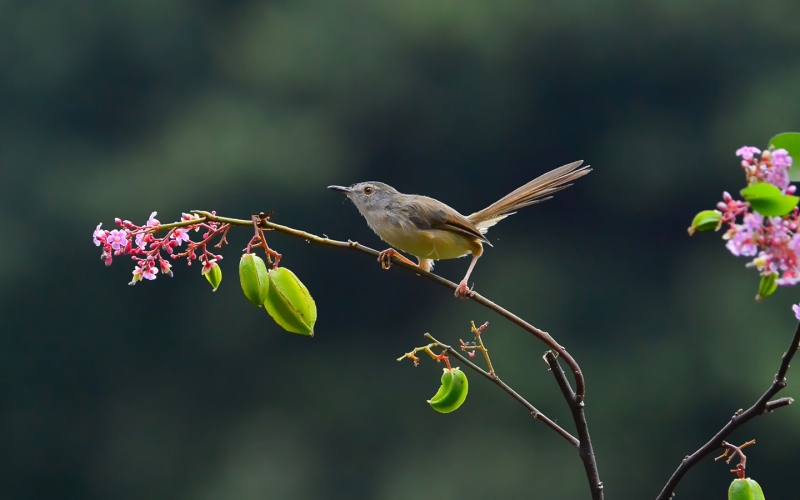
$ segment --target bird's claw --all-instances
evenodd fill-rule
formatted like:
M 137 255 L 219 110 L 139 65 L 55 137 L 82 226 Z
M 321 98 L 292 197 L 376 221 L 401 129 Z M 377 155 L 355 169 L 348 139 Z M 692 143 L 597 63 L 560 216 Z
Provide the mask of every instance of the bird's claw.
M 467 280 L 462 280 L 457 287 L 454 294 L 457 297 L 464 299 L 468 299 L 472 294 L 472 290 L 468 288 Z
M 389 269 L 392 264 L 392 258 L 396 258 L 402 263 L 415 267 L 419 267 L 417 264 L 408 259 L 400 253 L 393 249 L 394 248 L 390 248 L 379 253 L 378 260 L 380 262 L 383 269 Z
M 382 269 L 386 270 L 390 268 L 392 264 L 392 258 L 395 254 L 394 249 L 388 249 L 380 252 L 377 260 L 380 262 Z

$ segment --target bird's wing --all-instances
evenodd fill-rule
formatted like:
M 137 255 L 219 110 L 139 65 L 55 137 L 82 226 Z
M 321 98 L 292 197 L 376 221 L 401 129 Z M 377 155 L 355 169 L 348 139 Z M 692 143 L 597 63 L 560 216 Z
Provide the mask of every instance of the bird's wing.
M 475 238 L 490 245 L 490 243 L 477 227 L 468 219 L 450 207 L 436 200 L 429 199 L 434 203 L 421 204 L 416 202 L 405 203 L 405 206 L 408 210 L 408 217 L 419 229 L 434 229 L 445 230 L 459 233 L 469 238 Z M 435 209 L 430 208 L 431 205 L 436 205 Z

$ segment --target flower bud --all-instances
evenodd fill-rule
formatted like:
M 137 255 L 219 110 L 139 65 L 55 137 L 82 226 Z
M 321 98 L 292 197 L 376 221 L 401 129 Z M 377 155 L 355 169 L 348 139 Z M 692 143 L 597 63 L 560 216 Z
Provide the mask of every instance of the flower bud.
M 205 276 L 208 281 L 211 285 L 213 289 L 212 291 L 216 291 L 221 283 L 222 278 L 222 274 L 221 269 L 216 262 L 210 262 L 203 266 L 202 272 Z
M 162 273 L 171 277 L 173 276 L 173 272 L 171 270 L 171 264 L 165 260 L 161 259 L 159 261 L 159 267 Z
M 729 488 L 728 495 L 728 500 L 765 500 L 763 492 L 760 486 L 757 482 L 749 478 L 742 479 L 734 479 Z
M 465 374 L 458 367 L 450 369 L 445 367 L 441 380 L 441 385 L 438 391 L 428 402 L 435 411 L 442 413 L 449 413 L 459 408 L 466 399 L 468 391 L 468 382 Z
M 705 210 L 697 214 L 694 218 L 691 225 L 687 230 L 690 236 L 696 231 L 703 231 L 718 230 L 721 224 L 721 218 L 722 214 L 717 210 Z
M 766 275 L 762 275 L 760 281 L 758 294 L 756 296 L 756 300 L 758 301 L 771 295 L 776 291 L 778 285 L 776 279 L 777 281 L 778 273 L 771 273 Z
M 242 255 L 239 266 L 239 273 L 241 286 L 244 293 L 248 300 L 258 307 L 261 307 L 266 299 L 269 287 L 269 277 L 267 269 L 263 260 L 255 254 L 248 253 Z
M 282 267 L 268 271 L 269 281 L 268 291 L 264 305 L 268 313 L 281 327 L 290 332 L 305 335 L 314 336 L 313 328 L 317 318 L 317 312 L 315 303 L 308 290 L 290 270 Z

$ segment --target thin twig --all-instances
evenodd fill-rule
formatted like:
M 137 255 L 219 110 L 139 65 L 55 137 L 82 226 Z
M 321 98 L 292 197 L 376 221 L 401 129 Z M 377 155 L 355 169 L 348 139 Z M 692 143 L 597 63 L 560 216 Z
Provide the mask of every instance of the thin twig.
M 493 376 L 496 375 L 487 349 L 484 344 L 481 335 L 483 331 L 488 326 L 488 322 L 484 323 L 481 327 L 476 327 L 473 320 L 471 323 L 471 331 L 476 337 L 478 345 L 471 348 L 475 349 L 479 350 L 483 353 L 488 369 L 488 373 Z M 470 347 L 468 346 L 462 341 L 462 350 Z
M 535 418 L 541 421 L 564 438 L 573 446 L 579 449 L 580 445 L 579 441 L 567 431 L 550 419 L 506 384 L 496 375 L 491 374 L 462 356 L 456 349 L 435 339 L 431 334 L 427 333 L 424 336 L 429 340 L 434 343 L 436 347 L 443 349 L 449 354 L 457 359 L 473 370 L 477 372 L 497 385 L 526 408 L 531 414 Z
M 691 455 L 685 458 L 666 484 L 656 500 L 667 500 L 672 498 L 676 487 L 686 473 L 704 458 L 722 446 L 725 439 L 737 429 L 755 417 L 770 412 L 775 409 L 791 404 L 793 400 L 789 398 L 783 398 L 773 401 L 769 401 L 787 385 L 785 377 L 793 357 L 797 351 L 800 343 L 800 322 L 797 327 L 789 347 L 783 356 L 781 364 L 773 382 L 764 394 L 746 411 L 737 411 L 730 420 L 712 439 Z
M 739 479 L 744 479 L 746 476 L 746 457 L 742 450 L 742 448 L 755 444 L 756 440 L 751 440 L 739 446 L 734 445 L 725 441 L 722 442 L 722 446 L 726 449 L 724 453 L 713 460 L 717 461 L 727 456 L 726 464 L 730 464 L 734 458 L 739 457 L 740 461 L 735 470 L 734 468 L 731 472 L 735 473 Z M 732 452 L 730 455 L 727 453 Z
M 781 398 L 776 400 L 768 402 L 766 405 L 766 412 L 770 412 L 778 408 L 790 405 L 794 402 L 793 398 L 789 397 Z
M 438 362 L 444 360 L 448 370 L 451 369 L 449 361 L 444 352 L 439 355 L 434 354 L 431 349 L 440 346 L 436 343 L 432 343 L 425 346 L 415 348 L 410 352 L 406 353 L 397 359 L 398 362 L 404 359 L 411 359 L 415 367 L 419 365 L 419 358 L 415 355 L 422 351 L 429 355 L 434 360 Z
M 571 388 L 564 372 L 559 363 L 555 352 L 547 351 L 544 356 L 544 360 L 549 366 L 569 407 L 577 430 L 580 443 L 579 452 L 591 490 L 593 498 L 603 498 L 603 485 L 600 478 L 595 455 L 593 449 L 586 419 L 584 402 L 579 400 Z

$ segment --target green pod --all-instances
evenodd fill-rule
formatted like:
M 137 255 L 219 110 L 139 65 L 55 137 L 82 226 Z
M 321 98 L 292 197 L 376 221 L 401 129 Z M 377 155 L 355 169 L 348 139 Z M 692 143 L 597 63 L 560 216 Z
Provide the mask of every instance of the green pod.
M 435 395 L 427 402 L 431 403 L 435 401 L 438 403 L 448 394 L 454 379 L 454 377 L 449 374 L 447 369 L 444 369 L 444 373 L 441 379 L 441 384 Z
M 247 253 L 242 255 L 239 266 L 239 274 L 242 290 L 249 301 L 260 308 L 266 300 L 269 288 L 269 277 L 267 269 L 263 259 L 254 254 Z
M 435 411 L 442 413 L 449 413 L 457 409 L 462 405 L 466 398 L 468 393 L 468 382 L 465 374 L 458 367 L 450 369 L 445 368 L 441 380 L 441 386 L 435 395 L 428 402 Z
M 757 482 L 749 478 L 742 479 L 734 479 L 730 486 L 728 493 L 728 500 L 765 500 L 763 492 L 760 486 Z
M 204 273 L 204 275 L 213 288 L 212 291 L 216 291 L 221 283 L 222 277 L 222 273 L 221 269 L 216 262 L 213 262 L 209 270 Z
M 264 305 L 268 313 L 281 327 L 290 332 L 305 335 L 314 336 L 313 328 L 317 318 L 317 312 L 315 303 L 308 290 L 292 272 L 286 268 L 278 268 L 268 271 L 270 284 Z
M 706 210 L 698 213 L 694 218 L 691 226 L 687 229 L 690 236 L 696 231 L 700 231 L 700 232 L 713 230 L 715 231 L 719 229 L 721 222 L 721 212 L 714 210 Z
M 761 277 L 758 293 L 755 300 L 759 300 L 765 298 L 773 294 L 776 290 L 778 285 L 777 282 L 778 273 L 771 273 Z

